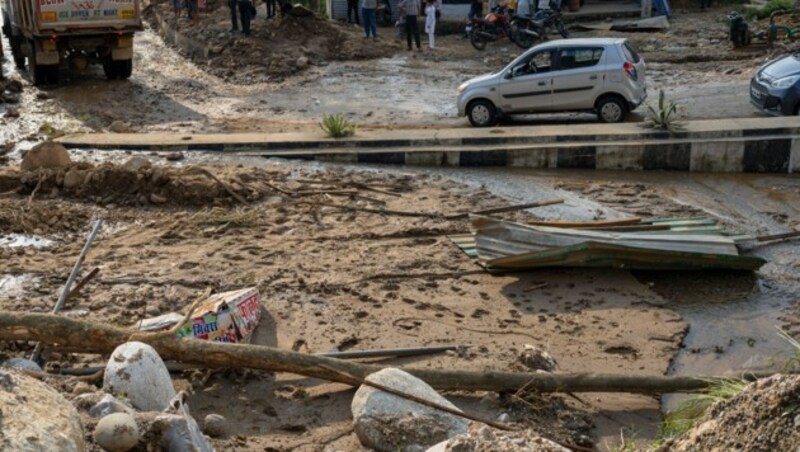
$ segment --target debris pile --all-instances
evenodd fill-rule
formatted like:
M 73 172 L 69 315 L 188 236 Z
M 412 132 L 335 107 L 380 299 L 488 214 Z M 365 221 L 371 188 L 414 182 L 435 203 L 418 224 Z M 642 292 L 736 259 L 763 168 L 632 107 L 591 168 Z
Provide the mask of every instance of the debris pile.
M 2 116 L 6 118 L 16 118 L 20 116 L 19 110 L 16 106 L 20 101 L 21 96 L 23 89 L 22 83 L 16 79 L 4 79 L 0 76 L 0 105 L 5 105 L 5 111 Z M 4 150 L 0 149 L 0 154 L 1 156 Z
M 170 26 L 198 41 L 208 49 L 208 59 L 198 61 L 205 70 L 230 82 L 245 84 L 256 82 L 277 82 L 305 70 L 309 67 L 325 65 L 332 61 L 362 60 L 388 56 L 397 50 L 397 45 L 390 39 L 380 39 L 376 42 L 364 39 L 363 30 L 358 27 L 327 20 L 314 13 L 310 16 L 279 15 L 265 22 L 263 4 L 258 4 L 259 12 L 251 24 L 252 36 L 246 37 L 239 32 L 231 32 L 230 12 L 224 1 L 216 5 L 209 5 L 209 10 L 202 14 L 198 25 L 192 25 L 173 17 L 169 4 L 153 5 L 158 9 L 157 15 L 168 20 Z
M 690 431 L 666 446 L 669 450 L 677 452 L 703 450 L 735 450 L 762 451 L 795 450 L 800 441 L 800 375 L 776 375 L 771 377 L 759 380 L 749 385 L 739 394 L 731 399 L 719 402 L 712 406 L 705 415 Z

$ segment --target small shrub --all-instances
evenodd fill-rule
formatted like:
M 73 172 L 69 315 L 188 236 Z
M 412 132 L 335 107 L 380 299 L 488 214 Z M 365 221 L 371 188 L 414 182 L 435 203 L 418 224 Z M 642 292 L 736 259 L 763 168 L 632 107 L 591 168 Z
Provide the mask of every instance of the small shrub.
M 683 125 L 679 120 L 680 113 L 678 105 L 671 101 L 667 101 L 663 90 L 659 90 L 659 99 L 656 109 L 652 105 L 648 105 L 648 115 L 643 124 L 644 127 L 649 128 L 667 130 L 671 132 L 676 132 L 684 129 Z
M 731 399 L 742 391 L 748 385 L 747 381 L 735 379 L 723 379 L 699 394 L 695 395 L 683 402 L 673 411 L 666 414 L 660 428 L 658 445 L 679 437 L 688 432 L 713 404 L 719 401 Z
M 752 19 L 754 18 L 759 20 L 767 18 L 775 11 L 779 10 L 783 10 L 788 13 L 794 10 L 794 0 L 770 0 L 762 6 L 748 5 L 746 8 L 747 15 Z
M 350 136 L 355 133 L 356 126 L 347 120 L 341 112 L 336 114 L 328 115 L 323 115 L 322 122 L 319 124 L 322 129 L 329 137 L 336 138 L 340 138 Z

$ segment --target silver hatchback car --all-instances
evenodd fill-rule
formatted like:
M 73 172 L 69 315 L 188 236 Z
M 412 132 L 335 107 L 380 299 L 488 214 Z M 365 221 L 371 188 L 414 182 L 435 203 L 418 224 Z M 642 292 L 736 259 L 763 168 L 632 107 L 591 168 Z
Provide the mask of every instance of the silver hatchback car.
M 623 122 L 627 113 L 642 104 L 646 97 L 645 62 L 624 38 L 588 38 L 549 41 L 528 50 L 499 72 L 471 79 L 459 86 L 457 103 L 459 116 L 467 116 L 473 126 L 482 127 L 494 125 L 498 118 L 505 115 L 573 111 L 594 111 L 602 122 Z

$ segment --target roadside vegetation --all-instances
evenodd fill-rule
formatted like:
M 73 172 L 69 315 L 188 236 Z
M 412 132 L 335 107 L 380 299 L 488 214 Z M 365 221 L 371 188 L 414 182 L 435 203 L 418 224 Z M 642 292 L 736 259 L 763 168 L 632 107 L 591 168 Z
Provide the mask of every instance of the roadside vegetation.
M 324 115 L 320 124 L 320 126 L 327 135 L 332 138 L 341 138 L 354 135 L 356 126 L 348 121 L 342 113 L 335 113 L 337 114 Z
M 648 111 L 646 119 L 643 123 L 643 127 L 655 129 L 666 130 L 672 133 L 678 132 L 685 129 L 684 125 L 680 120 L 680 108 L 675 102 L 667 100 L 663 90 L 659 90 L 659 98 L 657 106 L 648 105 Z

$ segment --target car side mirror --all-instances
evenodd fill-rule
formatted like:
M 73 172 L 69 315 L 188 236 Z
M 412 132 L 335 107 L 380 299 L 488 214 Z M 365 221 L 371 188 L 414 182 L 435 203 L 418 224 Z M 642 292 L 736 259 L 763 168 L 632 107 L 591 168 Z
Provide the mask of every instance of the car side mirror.
M 504 77 L 506 79 L 512 79 L 514 76 L 513 72 L 515 71 L 512 69 L 511 69 L 507 71 Z

